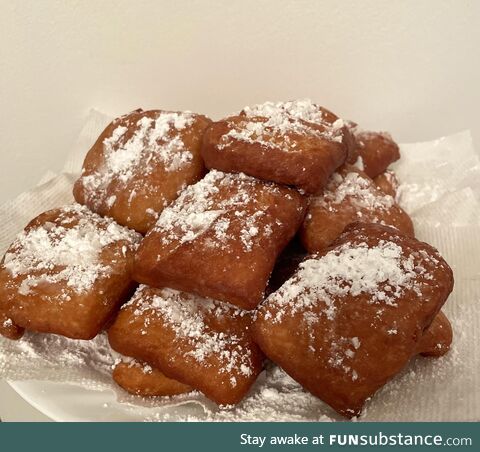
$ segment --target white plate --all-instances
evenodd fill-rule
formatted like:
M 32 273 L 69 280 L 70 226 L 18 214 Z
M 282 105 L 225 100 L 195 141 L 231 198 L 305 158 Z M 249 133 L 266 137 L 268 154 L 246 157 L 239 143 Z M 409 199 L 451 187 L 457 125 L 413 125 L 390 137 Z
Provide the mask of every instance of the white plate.
M 107 390 L 94 390 L 71 384 L 55 382 L 37 381 L 26 381 L 22 382 L 8 382 L 11 387 L 26 401 L 39 411 L 55 421 L 65 421 L 69 422 L 80 421 L 144 421 L 144 416 L 139 415 L 138 412 L 132 413 L 126 409 L 127 405 L 118 402 L 113 391 Z

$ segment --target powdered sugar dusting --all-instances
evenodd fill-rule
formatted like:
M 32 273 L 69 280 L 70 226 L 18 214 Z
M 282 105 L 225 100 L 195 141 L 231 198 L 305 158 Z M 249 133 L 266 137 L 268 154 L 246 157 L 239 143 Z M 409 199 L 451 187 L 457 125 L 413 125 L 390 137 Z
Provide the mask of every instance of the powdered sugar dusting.
M 126 364 L 130 368 L 135 368 L 139 369 L 146 375 L 153 373 L 153 368 L 149 364 L 139 361 L 134 358 L 121 355 L 117 353 L 112 350 L 112 355 L 115 359 L 114 363 L 111 368 L 115 368 L 120 363 Z
M 104 139 L 103 143 L 104 165 L 92 173 L 82 175 L 81 180 L 87 193 L 94 205 L 104 201 L 109 202 L 111 206 L 115 200 L 105 200 L 107 186 L 114 180 L 125 184 L 139 171 L 148 176 L 159 164 L 168 172 L 178 171 L 194 159 L 192 152 L 187 148 L 178 133 L 193 123 L 194 115 L 189 112 L 169 112 L 159 111 L 154 118 L 144 116 L 129 127 L 120 125 L 115 128 L 110 136 Z M 129 130 L 135 131 L 127 140 Z
M 19 294 L 28 295 L 33 287 L 43 282 L 53 283 L 64 282 L 77 293 L 82 293 L 88 290 L 99 277 L 108 275 L 110 268 L 100 263 L 99 256 L 103 248 L 117 241 L 126 241 L 129 247 L 134 248 L 139 242 L 141 236 L 128 229 L 116 224 L 113 220 L 105 219 L 91 212 L 87 208 L 77 204 L 73 204 L 62 209 L 54 222 L 47 222 L 20 233 L 5 256 L 4 267 L 13 277 L 26 276 L 19 287 Z
M 220 372 L 231 373 L 248 377 L 253 374 L 251 350 L 243 346 L 246 332 L 236 334 L 232 332 L 223 331 L 211 325 L 209 321 L 212 317 L 219 319 L 223 317 L 235 318 L 247 315 L 246 311 L 231 305 L 166 288 L 160 290 L 156 290 L 154 294 L 148 293 L 148 287 L 141 285 L 132 299 L 124 307 L 135 306 L 134 316 L 138 316 L 144 319 L 144 330 L 147 335 L 148 327 L 154 317 L 160 317 L 165 324 L 174 331 L 178 340 L 187 342 L 191 350 L 185 354 L 191 357 L 198 363 L 205 366 L 210 366 L 209 359 L 213 356 L 217 357 L 222 363 Z M 231 386 L 236 386 L 236 378 L 230 380 Z
M 253 215 L 248 215 L 245 208 L 249 203 L 257 203 L 255 196 L 259 181 L 244 174 L 228 174 L 213 169 L 199 182 L 186 188 L 172 205 L 163 210 L 153 230 L 162 234 L 162 242 L 166 245 L 174 243 L 178 245 L 192 241 L 211 228 L 215 231 L 210 246 L 223 248 L 231 238 L 230 230 L 234 222 L 242 225 L 239 238 L 246 252 L 250 252 L 257 236 L 262 234 L 267 236 L 271 234 L 273 225 L 268 224 L 264 225 L 260 220 L 266 213 L 259 207 Z M 265 183 L 261 189 L 273 192 L 278 191 L 277 185 Z
M 331 211 L 335 210 L 335 205 L 339 205 L 347 199 L 356 207 L 363 210 L 373 211 L 378 210 L 389 210 L 395 203 L 393 197 L 378 190 L 370 179 L 355 171 L 343 173 L 338 172 L 333 174 L 323 194 L 314 198 L 314 203 L 327 208 Z
M 203 402 L 200 397 L 190 396 L 190 400 L 194 399 L 196 404 L 200 405 L 200 414 L 184 414 L 171 416 L 170 412 L 159 410 L 148 417 L 147 421 L 163 421 L 167 420 L 186 421 L 218 421 L 222 422 L 237 421 L 299 421 L 310 420 L 324 422 L 329 422 L 342 419 L 333 410 L 320 400 L 306 391 L 280 368 L 267 362 L 267 368 L 258 378 L 250 394 L 237 405 L 217 408 Z M 185 400 L 184 396 L 176 396 L 175 399 L 180 403 Z M 190 413 L 195 413 L 194 407 L 192 403 Z
M 419 273 L 425 273 L 425 269 L 415 265 L 414 255 L 404 256 L 401 247 L 390 241 L 381 240 L 377 246 L 371 248 L 365 243 L 354 245 L 347 243 L 319 257 L 313 257 L 300 264 L 298 273 L 285 283 L 280 289 L 269 296 L 266 303 L 272 303 L 279 308 L 273 321 L 280 321 L 288 309 L 289 313 L 308 310 L 321 304 L 325 305 L 320 313 L 330 320 L 334 320 L 336 313 L 336 299 L 348 296 L 357 296 L 361 294 L 369 294 L 371 303 L 385 304 L 391 306 L 396 306 L 396 300 L 408 289 L 417 289 L 416 279 Z
M 353 368 L 353 364 L 356 353 L 360 346 L 360 342 L 358 337 L 347 338 L 349 337 L 340 336 L 335 341 L 330 344 L 330 347 L 327 361 L 330 367 L 341 370 L 354 382 L 358 380 L 359 376 L 358 372 Z
M 308 99 L 283 102 L 267 102 L 250 107 L 245 107 L 241 113 L 246 119 L 238 124 L 231 123 L 232 128 L 224 135 L 218 148 L 221 149 L 228 145 L 232 139 L 252 143 L 257 143 L 267 148 L 279 146 L 278 139 L 283 145 L 283 150 L 290 151 L 295 151 L 296 143 L 288 134 L 308 135 L 322 138 L 341 143 L 343 139 L 343 120 L 337 119 L 332 123 L 327 120 L 321 108 Z

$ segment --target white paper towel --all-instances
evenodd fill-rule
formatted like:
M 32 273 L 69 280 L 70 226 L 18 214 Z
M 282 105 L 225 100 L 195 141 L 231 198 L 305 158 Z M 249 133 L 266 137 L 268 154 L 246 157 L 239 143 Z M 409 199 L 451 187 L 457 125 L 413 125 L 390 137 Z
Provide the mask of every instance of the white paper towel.
M 451 320 L 454 331 L 454 342 L 451 351 L 441 359 L 415 358 L 405 370 L 376 394 L 360 420 L 407 421 L 466 421 L 480 420 L 480 353 L 477 346 L 480 335 L 480 162 L 474 150 L 469 131 L 429 142 L 401 145 L 402 159 L 393 166 L 401 182 L 400 202 L 412 216 L 418 237 L 436 246 L 455 271 L 455 288 L 444 309 Z M 143 399 L 131 396 L 116 387 L 111 378 L 112 357 L 105 335 L 100 335 L 93 341 L 74 341 L 58 336 L 27 333 L 23 339 L 15 342 L 0 338 L 0 378 L 15 380 L 29 379 L 68 382 L 94 389 L 112 389 L 123 403 L 126 413 L 134 413 L 148 420 L 337 420 L 342 419 L 322 402 L 309 394 L 274 365 L 261 375 L 246 399 L 235 408 L 221 410 L 199 393 L 167 398 Z M 68 157 L 61 174 L 47 173 L 37 187 L 0 206 L 0 254 L 4 252 L 15 236 L 34 216 L 46 210 L 72 201 L 71 187 L 79 172 L 86 152 L 109 121 L 109 117 L 96 111 L 92 111 L 74 149 Z

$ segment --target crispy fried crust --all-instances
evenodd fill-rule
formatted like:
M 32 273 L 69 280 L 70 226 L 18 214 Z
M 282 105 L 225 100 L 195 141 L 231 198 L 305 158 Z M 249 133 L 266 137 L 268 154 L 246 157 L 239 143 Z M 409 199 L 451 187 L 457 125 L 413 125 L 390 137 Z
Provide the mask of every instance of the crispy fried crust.
M 300 236 L 303 244 L 309 252 L 320 251 L 330 245 L 342 232 L 348 224 L 356 221 L 373 222 L 392 226 L 409 235 L 414 235 L 413 223 L 407 213 L 397 204 L 392 196 L 386 194 L 375 186 L 374 182 L 364 173 L 353 166 L 345 165 L 336 173 L 332 177 L 328 185 L 322 194 L 312 197 L 305 219 L 300 230 Z
M 212 170 L 203 180 L 187 188 L 173 204 L 163 211 L 156 225 L 145 237 L 135 257 L 134 278 L 139 282 L 156 287 L 169 287 L 228 302 L 246 309 L 252 309 L 262 300 L 268 280 L 278 255 L 295 234 L 304 217 L 306 201 L 296 190 L 261 181 L 241 174 L 228 174 Z
M 353 140 L 348 129 L 339 118 L 327 110 L 313 104 L 308 105 L 308 113 L 301 109 L 301 102 L 289 102 L 259 106 L 244 110 L 239 114 L 214 123 L 208 128 L 203 139 L 202 154 L 207 167 L 229 172 L 242 172 L 261 179 L 298 187 L 310 193 L 315 193 L 323 187 L 334 170 L 344 163 Z
M 348 159 L 348 163 L 353 164 L 360 158 L 363 165 L 363 171 L 372 179 L 378 176 L 386 170 L 390 164 L 396 161 L 400 158 L 400 154 L 399 147 L 388 133 L 380 132 L 362 131 L 358 131 L 354 128 L 352 131 L 356 142 L 356 146 L 354 150 L 350 155 Z
M 418 344 L 417 352 L 423 356 L 432 357 L 437 357 L 442 356 L 449 351 L 453 338 L 453 331 L 450 322 L 444 313 L 440 311 L 426 330 Z
M 395 173 L 391 170 L 387 170 L 376 177 L 373 180 L 377 188 L 378 188 L 395 199 L 397 195 L 397 191 L 399 186 L 399 182 L 397 178 Z
M 200 152 L 201 141 L 205 130 L 211 121 L 204 116 L 191 113 L 171 112 L 160 110 L 147 111 L 137 110 L 115 120 L 104 130 L 86 156 L 81 177 L 76 181 L 73 192 L 76 201 L 87 206 L 93 211 L 113 218 L 119 223 L 145 234 L 155 222 L 162 209 L 176 198 L 183 187 L 196 182 L 202 177 L 205 171 Z
M 33 331 L 58 334 L 77 339 L 91 339 L 101 330 L 122 303 L 128 298 L 135 286 L 130 277 L 134 252 L 142 236 L 116 224 L 111 220 L 102 218 L 80 205 L 75 204 L 45 212 L 31 221 L 8 249 L 0 269 L 0 301 L 15 325 Z M 14 328 L 13 336 L 20 334 L 22 329 Z M 7 329 L 5 335 L 12 336 Z
M 144 286 L 140 286 L 132 300 L 122 308 L 115 322 L 108 332 L 109 341 L 113 349 L 122 354 L 148 363 L 162 372 L 167 376 L 201 391 L 210 399 L 219 404 L 236 404 L 243 398 L 262 370 L 263 355 L 250 336 L 251 314 L 233 306 L 169 289 L 155 289 Z
M 3 306 L 4 302 L 0 298 L 0 335 L 12 340 L 17 340 L 21 338 L 24 333 L 24 329 L 15 324 L 11 318 L 7 315 L 6 311 L 8 308 L 7 306 Z
M 367 399 L 403 368 L 417 351 L 417 347 L 425 329 L 430 325 L 453 288 L 453 276 L 450 268 L 433 247 L 402 234 L 392 228 L 371 224 L 356 223 L 350 226 L 331 247 L 303 262 L 295 275 L 259 307 L 253 329 L 254 338 L 265 354 L 308 390 L 348 418 L 358 415 Z
M 112 376 L 115 382 L 126 391 L 134 395 L 138 395 L 146 397 L 155 396 L 171 396 L 189 392 L 193 389 L 189 386 L 167 377 L 160 371 L 137 361 L 133 360 L 129 362 L 122 361 L 115 366 Z

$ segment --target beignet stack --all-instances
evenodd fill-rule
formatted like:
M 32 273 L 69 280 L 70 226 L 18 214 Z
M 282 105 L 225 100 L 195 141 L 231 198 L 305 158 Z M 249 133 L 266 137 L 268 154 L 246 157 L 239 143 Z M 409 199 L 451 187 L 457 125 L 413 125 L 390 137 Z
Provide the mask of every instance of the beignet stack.
M 148 111 L 136 110 L 113 121 L 103 132 L 86 156 L 81 175 L 74 187 L 75 204 L 48 211 L 31 221 L 6 252 L 0 267 L 0 333 L 11 339 L 20 339 L 24 329 L 88 340 L 107 328 L 110 345 L 120 356 L 113 369 L 113 378 L 124 390 L 139 396 L 171 396 L 197 390 L 221 406 L 240 403 L 262 371 L 265 357 L 277 364 L 304 387 L 347 418 L 359 415 L 365 402 L 416 355 L 438 357 L 448 352 L 452 339 L 451 325 L 441 309 L 453 287 L 452 271 L 434 248 L 415 239 L 412 221 L 396 202 L 397 179 L 388 166 L 400 157 L 398 146 L 387 134 L 360 131 L 357 125 L 308 100 L 258 104 L 217 122 L 190 112 Z

